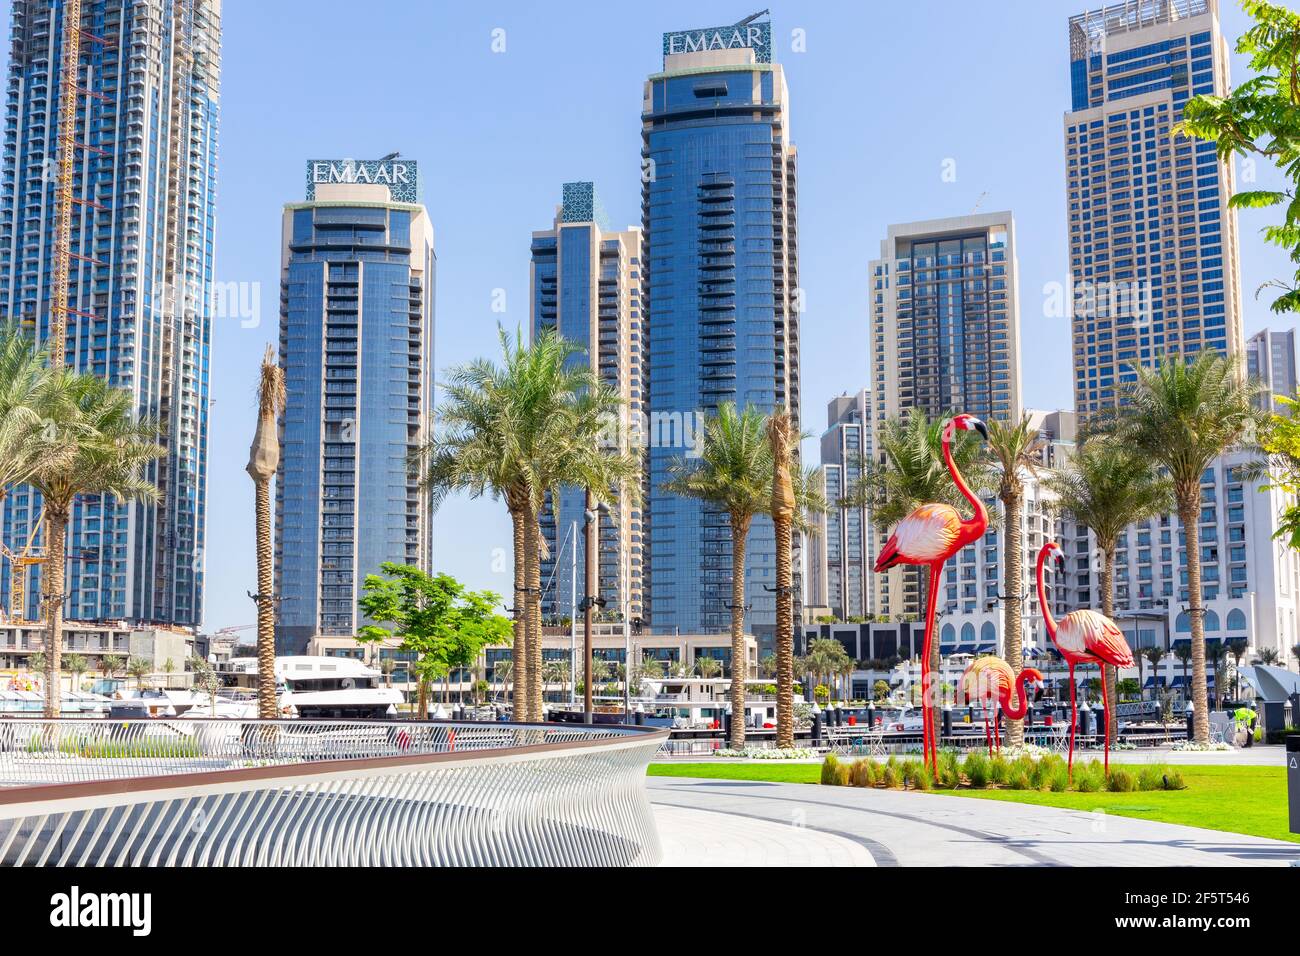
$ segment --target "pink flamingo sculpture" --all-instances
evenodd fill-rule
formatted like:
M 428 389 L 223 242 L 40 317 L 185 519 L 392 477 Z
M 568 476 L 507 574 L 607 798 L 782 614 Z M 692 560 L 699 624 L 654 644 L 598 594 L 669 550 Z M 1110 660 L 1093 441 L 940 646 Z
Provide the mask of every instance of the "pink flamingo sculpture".
M 1048 541 L 1043 546 L 1037 558 L 1036 574 L 1038 597 L 1047 630 L 1062 657 L 1068 663 L 1072 713 L 1069 752 L 1069 771 L 1072 779 L 1072 761 L 1077 720 L 1076 688 L 1073 669 L 1079 664 L 1109 664 L 1119 668 L 1133 666 L 1134 658 L 1123 633 L 1113 621 L 1097 611 L 1086 609 L 1073 610 L 1058 622 L 1054 620 L 1045 593 L 1043 574 L 1048 555 L 1055 555 L 1058 571 L 1064 571 L 1065 556 L 1056 542 Z M 1108 773 L 1109 739 L 1109 703 L 1103 669 L 1102 679 L 1105 768 Z
M 968 699 L 977 699 L 981 701 L 984 713 L 986 737 L 989 755 L 993 755 L 994 741 L 1000 753 L 1000 732 L 995 735 L 990 733 L 989 710 L 993 710 L 995 727 L 998 708 L 1010 719 L 1022 719 L 1028 711 L 1028 696 L 1025 686 L 1028 681 L 1041 682 L 1044 676 L 1035 668 L 1024 668 L 1017 676 L 1006 661 L 994 655 L 985 655 L 974 659 L 963 674 L 961 684 L 964 693 Z M 1018 694 L 1019 704 L 1015 707 L 1010 703 L 1013 686 Z
M 930 710 L 932 674 L 930 668 L 930 657 L 934 634 L 936 604 L 942 570 L 947 560 L 967 545 L 980 539 L 988 527 L 988 514 L 982 502 L 971 490 L 957 468 L 952 457 L 951 442 L 956 429 L 978 431 L 987 441 L 988 433 L 985 424 L 973 416 L 963 413 L 955 416 L 945 424 L 942 434 L 942 446 L 945 462 L 953 482 L 974 509 L 974 517 L 965 521 L 954 507 L 941 503 L 923 503 L 900 521 L 876 560 L 873 571 L 879 573 L 899 564 L 928 566 L 930 573 L 922 664 L 922 686 L 925 762 L 929 767 L 937 764 L 937 738 Z

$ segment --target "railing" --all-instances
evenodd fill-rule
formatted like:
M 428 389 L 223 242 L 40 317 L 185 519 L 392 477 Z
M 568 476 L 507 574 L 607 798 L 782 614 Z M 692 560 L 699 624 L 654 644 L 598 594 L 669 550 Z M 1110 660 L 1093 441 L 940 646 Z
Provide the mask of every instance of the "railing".
M 661 851 L 644 788 L 645 769 L 667 732 L 640 728 L 457 723 L 263 721 L 104 721 L 97 733 L 80 721 L 0 720 L 0 865 L 225 866 L 654 865 Z

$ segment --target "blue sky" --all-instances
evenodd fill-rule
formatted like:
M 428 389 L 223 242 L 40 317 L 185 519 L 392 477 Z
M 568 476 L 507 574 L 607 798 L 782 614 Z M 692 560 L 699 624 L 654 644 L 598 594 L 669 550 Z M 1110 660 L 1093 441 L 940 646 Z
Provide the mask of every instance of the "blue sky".
M 659 68 L 661 32 L 737 21 L 758 5 L 733 2 L 546 3 L 291 0 L 226 0 L 224 26 L 216 269 L 219 281 L 259 283 L 261 324 L 253 329 L 227 319 L 214 324 L 206 614 L 207 628 L 253 622 L 252 486 L 243 469 L 254 421 L 253 384 L 263 346 L 277 337 L 281 204 L 302 199 L 306 158 L 374 158 L 395 150 L 420 162 L 424 199 L 434 223 L 437 256 L 437 364 L 439 369 L 496 350 L 496 323 L 526 324 L 529 233 L 549 226 L 564 180 L 594 180 L 614 226 L 639 222 L 639 115 L 644 77 Z M 1062 116 L 1069 102 L 1066 18 L 1089 5 L 1079 0 L 910 0 L 906 3 L 776 3 L 772 5 L 774 56 L 784 65 L 791 96 L 790 131 L 800 154 L 800 266 L 807 310 L 802 317 L 803 427 L 820 433 L 828 399 L 867 384 L 867 271 L 888 223 L 1011 208 L 1019 242 L 1024 402 L 1039 408 L 1071 405 L 1068 321 L 1043 317 L 1043 286 L 1067 278 Z M 435 564 L 474 587 L 508 590 L 510 535 L 502 505 L 453 498 L 435 518 Z M 1247 335 L 1269 324 L 1267 305 L 1252 298 L 1258 284 L 1285 271 L 1285 258 L 1257 236 L 1264 214 L 1242 216 L 1242 269 Z M 1247 24 L 1235 0 L 1224 0 L 1222 16 L 1231 43 Z M 506 313 L 491 309 L 496 289 L 505 289 Z M 803 30 L 805 53 L 790 49 L 793 30 Z M 493 52 L 494 30 L 504 30 L 505 52 Z M 955 182 L 941 177 L 947 160 L 956 161 Z M 1233 80 L 1245 79 L 1245 63 L 1234 57 Z M 1277 181 L 1271 170 L 1259 174 L 1261 189 Z

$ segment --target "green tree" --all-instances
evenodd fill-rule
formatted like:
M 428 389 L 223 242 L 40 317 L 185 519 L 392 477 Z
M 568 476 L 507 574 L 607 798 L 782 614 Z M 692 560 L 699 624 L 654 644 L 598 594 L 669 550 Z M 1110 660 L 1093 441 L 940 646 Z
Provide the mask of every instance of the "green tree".
M 1256 656 L 1257 663 L 1269 666 L 1275 666 L 1279 660 L 1279 654 L 1275 648 L 1262 648 Z
M 88 670 L 88 663 L 86 657 L 78 653 L 70 653 L 63 658 L 63 669 L 73 676 L 73 691 L 80 691 L 80 677 Z
M 1143 674 L 1141 665 L 1144 660 L 1150 663 L 1153 669 L 1153 700 L 1158 699 L 1159 681 L 1159 665 L 1166 655 L 1165 649 L 1157 645 L 1143 649 L 1137 656 L 1139 665 L 1141 683 L 1145 687 L 1145 678 Z
M 1271 306 L 1273 313 L 1300 312 L 1300 198 L 1297 187 L 1300 182 L 1300 14 L 1267 0 L 1243 0 L 1242 7 L 1255 22 L 1237 41 L 1236 52 L 1248 56 L 1252 77 L 1226 97 L 1205 94 L 1191 98 L 1184 106 L 1183 120 L 1172 132 L 1215 141 L 1219 158 L 1229 163 L 1234 155 L 1255 155 L 1274 163 L 1290 186 L 1280 191 L 1251 190 L 1237 193 L 1228 200 L 1232 208 L 1257 208 L 1284 207 L 1282 223 L 1264 228 L 1265 240 L 1284 248 L 1297 269 L 1289 281 L 1280 279 L 1265 284 L 1282 290 Z
M 987 422 L 988 433 L 987 450 L 997 476 L 997 494 L 1003 506 L 1003 602 L 1004 657 L 1015 673 L 1023 666 L 1022 630 L 1025 583 L 1023 546 L 1024 494 L 1024 477 L 1037 475 L 1044 442 L 1037 430 L 1031 426 L 1028 414 L 1023 414 L 1018 423 L 995 418 Z M 1006 722 L 1008 745 L 1017 748 L 1023 744 L 1023 720 L 1008 717 Z
M 680 459 L 672 464 L 666 491 L 706 502 L 728 514 L 731 545 L 731 582 L 730 621 L 732 673 L 742 678 L 732 681 L 730 694 L 733 714 L 743 714 L 745 705 L 744 677 L 748 668 L 744 624 L 746 609 L 744 572 L 747 538 L 754 516 L 766 512 L 770 500 L 772 471 L 770 446 L 765 433 L 765 417 L 761 411 L 749 406 L 738 412 L 734 403 L 725 403 L 705 423 L 701 452 L 697 459 Z M 736 749 L 744 748 L 746 731 L 744 720 L 732 720 L 730 743 Z
M 100 660 L 100 671 L 103 676 L 110 679 L 119 671 L 123 669 L 124 661 L 119 655 L 111 654 L 103 656 Z
M 1244 382 L 1238 362 L 1206 349 L 1189 362 L 1166 355 L 1154 369 L 1133 365 L 1136 380 L 1125 390 L 1126 405 L 1117 418 L 1113 432 L 1120 443 L 1165 469 L 1173 489 L 1177 512 L 1184 532 L 1193 673 L 1191 697 L 1194 708 L 1194 737 L 1198 743 L 1209 744 L 1209 729 L 1199 525 L 1202 477 L 1217 457 L 1243 441 L 1260 417 L 1253 400 L 1258 389 Z
M 46 558 L 42 583 L 46 629 L 48 684 L 56 685 L 60 667 L 66 561 L 66 535 L 74 501 L 80 496 L 108 495 L 120 501 L 158 501 L 159 490 L 143 476 L 145 467 L 164 452 L 156 442 L 157 425 L 135 415 L 135 399 L 128 390 L 114 388 L 96 375 L 65 371 L 52 374 L 51 393 L 55 396 L 44 407 L 44 423 L 38 432 L 36 462 L 27 480 L 42 495 L 45 519 Z M 59 695 L 46 695 L 45 717 L 59 717 Z
M 364 592 L 358 604 L 365 617 L 374 622 L 359 629 L 356 639 L 360 642 L 382 642 L 392 637 L 400 640 L 399 650 L 414 655 L 413 670 L 417 678 L 418 695 L 417 710 L 420 718 L 428 718 L 428 684 L 458 668 L 471 666 L 485 647 L 507 642 L 512 632 L 511 620 L 494 612 L 501 598 L 490 591 L 471 592 L 448 574 L 431 575 L 415 567 L 387 562 L 381 565 L 382 575 L 370 574 L 364 579 Z
M 1114 618 L 1114 570 L 1118 540 L 1128 526 L 1166 512 L 1173 504 L 1170 483 L 1160 476 L 1149 460 L 1102 436 L 1086 440 L 1063 470 L 1048 478 L 1048 485 L 1058 496 L 1058 507 L 1093 532 L 1101 558 L 1100 578 L 1101 612 L 1108 618 Z M 1116 668 L 1103 664 L 1104 677 L 1110 698 L 1117 701 Z M 1113 739 L 1118 733 L 1116 709 L 1111 707 L 1108 733 Z
M 873 694 L 875 701 L 879 702 L 888 699 L 890 692 L 890 686 L 884 679 L 877 679 L 873 686 Z
M 456 491 L 504 496 L 513 518 L 519 517 L 515 535 L 516 553 L 523 552 L 522 582 L 516 558 L 516 589 L 523 597 L 524 619 L 515 659 L 516 681 L 524 684 L 523 720 L 540 720 L 542 708 L 541 618 L 539 602 L 541 537 L 538 520 L 549 496 L 566 486 L 589 489 L 597 502 L 636 501 L 639 495 L 640 458 L 629 449 L 629 437 L 618 429 L 622 404 L 616 392 L 603 383 L 590 364 L 574 360 L 584 351 L 552 330 L 544 330 L 527 345 L 519 332 L 512 338 L 501 330 L 502 366 L 483 359 L 453 369 L 448 375 L 447 398 L 440 408 L 440 431 L 421 457 L 425 484 L 437 493 Z
M 191 685 L 194 692 L 205 694 L 209 699 L 209 716 L 216 717 L 216 698 L 222 686 L 221 680 L 210 663 L 204 658 L 198 655 L 192 655 L 189 660 L 189 668 L 192 674 L 192 681 Z
M 1250 477 L 1266 477 L 1269 483 L 1262 490 L 1274 488 L 1285 492 L 1290 503 L 1283 508 L 1274 538 L 1285 540 L 1291 549 L 1300 549 L 1300 504 L 1295 503 L 1300 493 L 1300 402 L 1289 396 L 1275 396 L 1286 415 L 1274 412 L 1267 415 L 1258 431 L 1258 444 L 1266 459 L 1252 467 Z
M 1173 656 L 1182 664 L 1183 678 L 1183 683 L 1186 693 L 1190 700 L 1192 690 L 1188 672 L 1189 663 L 1193 660 L 1193 650 L 1190 642 L 1178 642 L 1173 649 Z
M 697 656 L 695 666 L 696 671 L 701 678 L 709 679 L 717 677 L 722 672 L 722 665 L 720 661 L 715 658 L 707 656 Z M 738 712 L 743 714 L 743 697 L 742 700 L 742 709 Z M 733 673 L 733 683 L 735 682 Z
M 1214 706 L 1216 710 L 1221 709 L 1222 701 L 1222 669 L 1229 652 L 1228 646 L 1219 640 L 1207 643 L 1206 652 L 1207 660 L 1214 678 Z
M 44 675 L 47 669 L 48 663 L 47 655 L 42 651 L 35 651 L 28 656 L 27 663 L 27 671 L 37 673 Z
M 153 672 L 152 662 L 144 657 L 137 656 L 133 656 L 128 659 L 126 666 L 127 673 L 136 680 L 137 689 L 142 689 L 145 679 Z

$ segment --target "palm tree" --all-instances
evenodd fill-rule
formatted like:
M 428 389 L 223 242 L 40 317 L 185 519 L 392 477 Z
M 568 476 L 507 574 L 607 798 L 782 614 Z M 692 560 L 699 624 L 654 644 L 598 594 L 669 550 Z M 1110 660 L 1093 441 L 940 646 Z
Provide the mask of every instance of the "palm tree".
M 1044 441 L 1025 413 L 1017 423 L 999 419 L 989 420 L 987 450 L 998 471 L 998 496 L 1003 505 L 1004 523 L 1003 546 L 1003 590 L 1004 659 L 1018 672 L 1023 663 L 1022 631 L 1025 576 L 1023 550 L 1024 475 L 1036 476 Z M 1008 746 L 1019 747 L 1023 742 L 1023 720 L 1008 718 L 1006 722 Z
M 514 665 L 512 660 L 498 660 L 493 666 L 493 682 L 499 682 L 503 690 L 509 686 L 512 693 L 511 679 L 513 677 Z M 520 619 L 516 616 L 516 623 Z
M 869 506 L 873 521 L 879 529 L 886 532 L 922 503 L 932 502 L 945 503 L 963 509 L 969 507 L 952 482 L 943 458 L 942 445 L 943 423 L 950 415 L 941 416 L 931 421 L 922 409 L 912 408 L 902 418 L 886 420 L 873 437 L 879 460 L 862 462 L 861 476 L 845 499 L 851 506 Z M 993 486 L 994 478 L 981 443 L 968 432 L 959 431 L 952 441 L 951 448 L 954 462 L 971 487 L 979 494 Z M 929 576 L 916 574 L 915 569 L 907 568 L 896 572 L 919 582 L 917 608 L 925 608 Z M 933 640 L 930 661 L 923 664 L 933 674 L 940 670 L 940 641 Z M 941 717 L 937 702 L 930 702 L 934 726 L 940 726 Z M 905 609 L 900 605 L 887 616 L 898 622 L 905 617 Z
M 136 680 L 137 689 L 141 689 L 145 678 L 152 673 L 152 664 L 148 659 L 137 656 L 131 656 L 126 665 L 128 674 Z
M 0 323 L 0 505 L 4 501 L 10 486 L 25 482 L 30 475 L 40 455 L 56 450 L 48 444 L 34 440 L 33 434 L 42 424 L 45 418 L 44 407 L 61 396 L 51 388 L 54 379 L 45 367 L 46 353 L 35 347 L 31 339 L 15 322 Z
M 37 460 L 27 481 L 41 494 L 44 506 L 46 551 L 44 597 L 48 683 L 55 687 L 59 675 L 62 637 L 67 528 L 75 500 L 82 495 L 109 495 L 120 501 L 134 500 L 157 501 L 158 489 L 141 475 L 145 466 L 164 452 L 155 442 L 156 426 L 148 420 L 138 420 L 133 413 L 134 399 L 129 391 L 113 388 L 96 375 L 65 371 L 53 373 L 52 394 L 59 396 L 44 406 L 45 423 L 39 431 Z M 60 702 L 57 695 L 46 695 L 45 717 L 58 718 Z
M 711 504 L 728 514 L 731 540 L 732 591 L 730 604 L 731 652 L 733 678 L 730 694 L 733 714 L 743 714 L 745 705 L 744 677 L 747 667 L 744 620 L 746 610 L 744 573 L 747 538 L 753 517 L 766 511 L 770 499 L 772 470 L 770 448 L 765 432 L 765 415 L 750 405 L 738 412 L 734 403 L 721 404 L 716 415 L 706 420 L 701 452 L 696 460 L 674 462 L 665 490 Z M 735 749 L 744 748 L 746 731 L 744 720 L 732 720 L 730 744 Z
M 1117 437 L 1134 452 L 1164 467 L 1172 483 L 1176 504 L 1185 539 L 1193 676 L 1191 695 L 1194 711 L 1194 738 L 1198 743 L 1209 744 L 1209 729 L 1199 523 L 1202 476 L 1218 456 L 1242 441 L 1261 415 L 1253 403 L 1257 388 L 1245 382 L 1238 362 L 1206 349 L 1189 362 L 1168 355 L 1154 369 L 1133 365 L 1136 380 L 1126 391 L 1127 406 L 1116 424 Z
M 1160 683 L 1159 678 L 1159 665 L 1166 655 L 1166 650 L 1158 645 L 1143 649 L 1138 656 L 1139 664 L 1144 660 L 1150 663 L 1153 668 L 1153 700 L 1158 700 Z M 1146 680 L 1142 679 L 1143 686 Z
M 618 420 L 622 402 L 614 391 L 600 381 L 588 364 L 572 360 L 584 350 L 552 330 L 543 330 L 526 346 L 519 332 L 512 338 L 501 330 L 502 366 L 481 359 L 452 370 L 441 410 L 441 431 L 422 453 L 425 483 L 438 498 L 453 491 L 504 496 L 514 524 L 516 607 L 523 596 L 523 622 L 516 635 L 516 685 L 522 677 L 524 687 L 522 720 L 538 721 L 542 715 L 540 556 L 543 545 L 538 521 L 547 499 L 564 486 L 589 488 L 597 502 L 621 499 L 635 502 L 639 493 L 640 460 L 623 446 L 610 447 L 607 441 L 610 422 Z
M 1240 699 L 1239 669 L 1249 645 L 1247 639 L 1238 637 L 1239 638 L 1230 638 L 1227 642 L 1228 649 L 1234 659 L 1234 698 Z
M 267 345 L 261 365 L 257 394 L 258 420 L 246 470 L 255 483 L 255 506 L 257 589 L 255 599 L 257 610 L 258 714 L 261 719 L 274 719 L 278 713 L 275 674 L 275 631 L 274 562 L 270 486 L 279 464 L 280 454 L 277 419 L 285 407 L 286 393 L 283 369 L 276 363 L 271 345 Z
M 78 653 L 70 653 L 63 658 L 63 667 L 73 678 L 73 692 L 80 690 L 80 677 L 88 670 L 88 663 L 86 657 Z
M 392 675 L 396 668 L 396 661 L 391 657 L 387 657 L 381 656 L 379 663 L 379 669 L 385 680 L 385 687 L 392 688 Z
M 762 657 L 759 662 L 759 671 L 762 677 L 774 678 L 777 671 L 776 655 L 769 654 Z
M 100 661 L 100 672 L 106 678 L 112 678 L 117 671 L 121 670 L 123 666 L 123 662 L 120 656 L 112 654 L 108 654 L 103 656 Z
M 1188 674 L 1188 665 L 1193 659 L 1193 652 L 1191 642 L 1178 642 L 1173 650 L 1173 656 L 1181 662 L 1182 666 L 1184 688 L 1189 700 L 1191 698 L 1191 689 Z
M 1269 666 L 1274 666 L 1278 663 L 1279 655 L 1276 649 L 1272 648 L 1263 648 L 1257 655 L 1257 663 Z
M 1102 558 L 1100 573 L 1101 611 L 1108 618 L 1114 619 L 1114 570 L 1118 540 L 1128 526 L 1166 512 L 1172 503 L 1169 482 L 1158 475 L 1149 460 L 1104 437 L 1098 437 L 1084 442 L 1064 470 L 1049 479 L 1048 485 L 1058 495 L 1058 507 L 1093 532 Z M 1103 675 L 1110 700 L 1117 700 L 1117 668 L 1103 664 Z M 1109 709 L 1109 735 L 1114 739 L 1118 734 L 1116 707 Z
M 722 669 L 722 665 L 720 661 L 715 658 L 707 656 L 701 656 L 696 658 L 695 667 L 696 671 L 701 678 L 709 679 L 717 677 L 720 673 Z M 743 714 L 743 697 L 741 711 L 733 711 L 733 713 L 739 713 Z M 733 673 L 733 684 L 736 682 L 734 672 Z
M 1216 640 L 1211 643 L 1207 643 L 1206 652 L 1207 660 L 1211 667 L 1214 678 L 1214 708 L 1217 710 L 1221 708 L 1222 700 L 1222 686 L 1221 673 L 1223 665 L 1228 655 L 1228 648 L 1222 641 Z
M 29 655 L 27 662 L 27 668 L 29 672 L 39 673 L 44 676 L 48 663 L 46 654 L 42 651 L 35 651 Z

